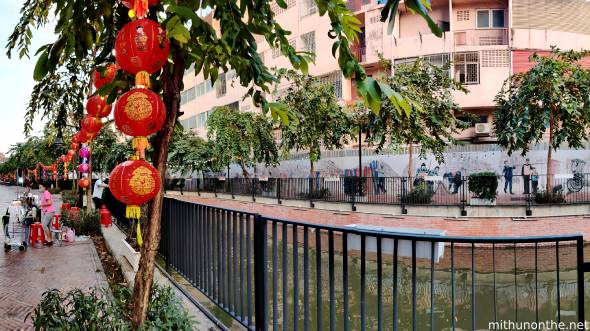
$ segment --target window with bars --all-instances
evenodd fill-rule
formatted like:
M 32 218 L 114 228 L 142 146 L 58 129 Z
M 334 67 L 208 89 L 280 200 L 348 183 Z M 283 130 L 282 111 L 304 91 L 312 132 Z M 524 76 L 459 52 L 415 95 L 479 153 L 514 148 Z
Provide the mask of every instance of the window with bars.
M 470 14 L 469 10 L 458 10 L 456 13 L 457 17 L 457 21 L 469 21 L 470 19 Z
M 271 10 L 276 14 L 274 15 L 279 15 L 285 12 L 296 5 L 296 0 L 285 0 L 285 1 L 287 4 L 287 8 L 282 8 L 275 2 L 274 1 L 271 5 Z
M 224 73 L 220 74 L 216 82 L 215 83 L 216 93 L 216 97 L 221 97 L 225 96 L 227 92 L 227 88 L 226 75 L 227 74 Z
M 337 98 L 340 99 L 342 98 L 342 76 L 340 71 L 338 71 L 322 76 L 318 77 L 319 81 L 325 84 L 333 84 L 335 92 Z
M 465 84 L 479 84 L 479 56 L 478 52 L 466 52 L 464 53 L 455 53 L 454 60 L 455 75 L 455 79 Z
M 299 4 L 300 12 L 300 19 L 315 14 L 317 11 L 317 6 L 315 2 L 315 0 L 300 0 L 300 6 Z
M 301 38 L 303 45 L 303 51 L 304 51 L 315 54 L 316 48 L 315 35 L 315 31 L 311 31 L 313 32 L 309 32 L 302 35 Z

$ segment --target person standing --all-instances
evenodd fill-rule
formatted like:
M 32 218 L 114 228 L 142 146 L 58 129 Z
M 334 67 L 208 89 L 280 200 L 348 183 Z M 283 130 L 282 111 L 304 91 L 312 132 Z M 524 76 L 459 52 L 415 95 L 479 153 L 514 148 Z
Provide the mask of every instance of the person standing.
M 383 164 L 381 164 L 378 170 L 378 189 L 379 193 L 385 193 L 387 192 L 385 188 L 385 170 Z
M 504 192 L 506 194 L 508 190 L 510 194 L 514 194 L 513 191 L 512 187 L 513 179 L 513 172 L 515 168 L 514 166 L 509 166 L 507 160 L 505 160 L 504 163 L 503 171 L 502 172 L 505 179 Z
M 102 199 L 104 188 L 108 187 L 107 183 L 106 185 L 101 175 L 97 180 L 94 185 L 93 190 L 93 194 L 92 199 L 97 210 L 101 208 L 102 206 Z
M 530 192 L 530 180 L 532 169 L 529 158 L 527 158 L 524 165 L 522 167 L 522 172 L 524 188 L 524 194 L 529 194 Z
M 39 187 L 41 191 L 41 195 L 39 207 L 41 208 L 42 213 L 41 218 L 41 222 L 45 232 L 47 240 L 43 244 L 46 246 L 53 246 L 52 234 L 50 230 L 51 223 L 56 211 L 56 209 L 53 203 L 53 199 L 51 194 L 46 188 L 45 184 L 40 184 Z

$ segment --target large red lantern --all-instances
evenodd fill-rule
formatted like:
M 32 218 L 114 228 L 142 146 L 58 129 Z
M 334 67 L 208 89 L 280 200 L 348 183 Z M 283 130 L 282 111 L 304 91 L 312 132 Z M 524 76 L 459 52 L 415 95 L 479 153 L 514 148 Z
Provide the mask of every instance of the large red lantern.
M 117 35 L 115 45 L 116 57 L 118 65 L 125 71 L 134 75 L 143 71 L 152 74 L 156 72 L 162 68 L 166 62 L 170 49 L 170 44 L 165 32 L 161 25 L 149 19 L 139 19 L 126 24 Z
M 88 116 L 91 116 L 97 118 L 102 118 L 107 117 L 111 114 L 112 106 L 113 105 L 107 104 L 107 100 L 105 97 L 98 95 L 94 95 L 88 99 L 86 106 Z
M 85 116 L 80 122 L 82 130 L 92 134 L 97 133 L 102 127 L 102 123 L 100 119 L 95 117 L 89 116 Z
M 115 198 L 127 205 L 127 218 L 138 219 L 140 216 L 140 208 L 139 206 L 153 199 L 160 190 L 161 184 L 160 176 L 156 169 L 150 164 L 144 160 L 129 160 L 115 167 L 111 173 L 109 179 L 109 188 Z
M 115 77 L 118 70 L 118 66 L 115 64 L 109 64 L 102 72 L 98 70 L 95 70 L 93 74 L 93 83 L 96 89 L 101 89 L 104 85 L 112 83 Z
M 122 4 L 131 9 L 129 14 L 130 18 L 137 17 L 141 18 L 147 16 L 148 7 L 158 4 L 159 0 L 121 0 Z
M 79 144 L 75 142 L 73 142 L 70 144 L 70 148 L 73 150 L 77 150 L 79 146 Z
M 89 141 L 94 139 L 98 134 L 98 132 L 91 133 L 83 129 L 78 133 L 79 137 L 79 142 L 82 143 L 86 143 Z
M 134 88 L 122 96 L 117 103 L 115 109 L 115 123 L 118 129 L 127 135 L 136 137 L 141 136 L 147 136 L 160 130 L 165 122 L 166 116 L 166 110 L 161 97 L 150 90 L 143 88 Z

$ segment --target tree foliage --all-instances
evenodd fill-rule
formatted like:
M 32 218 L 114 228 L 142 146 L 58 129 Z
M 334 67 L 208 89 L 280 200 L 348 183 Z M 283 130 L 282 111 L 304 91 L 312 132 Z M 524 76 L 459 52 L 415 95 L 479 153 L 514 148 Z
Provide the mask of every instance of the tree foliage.
M 321 157 L 321 148 L 329 150 L 340 148 L 348 141 L 351 133 L 351 121 L 337 101 L 333 84 L 320 82 L 316 77 L 298 74 L 294 72 L 288 72 L 284 75 L 291 83 L 284 96 L 279 98 L 279 102 L 284 103 L 293 119 L 282 123 L 281 129 L 282 133 L 281 142 L 282 149 L 286 153 L 292 150 L 308 150 L 311 164 L 311 172 L 313 173 L 313 163 L 318 161 Z
M 25 142 L 20 142 L 10 147 L 6 161 L 0 164 L 0 173 L 4 174 L 13 172 L 18 168 L 31 170 L 37 167 L 38 163 L 42 163 L 48 165 L 52 164 L 55 160 L 55 153 L 61 153 L 61 151 L 55 151 L 51 141 L 47 139 L 33 136 L 28 138 Z
M 234 162 L 240 165 L 244 176 L 248 176 L 247 167 L 251 167 L 258 163 L 262 163 L 268 166 L 277 164 L 279 160 L 279 152 L 272 133 L 273 129 L 272 121 L 265 115 L 248 112 L 242 112 L 226 107 L 216 107 L 207 122 L 208 126 L 208 139 L 213 142 L 213 149 L 214 161 L 218 168 L 224 168 L 228 163 Z
M 379 115 L 371 116 L 374 120 L 370 123 L 372 136 L 371 140 L 377 144 L 379 150 L 385 147 L 388 142 L 394 145 L 408 145 L 417 144 L 421 146 L 420 151 L 422 155 L 432 152 L 438 160 L 442 161 L 444 148 L 454 140 L 452 136 L 467 125 L 462 121 L 458 120 L 457 115 L 461 113 L 460 106 L 454 102 L 452 95 L 454 91 L 467 92 L 461 83 L 452 79 L 448 73 L 449 64 L 442 68 L 431 64 L 419 58 L 415 63 L 396 66 L 393 76 L 384 76 L 380 78 L 394 93 L 394 99 L 399 100 L 396 104 L 389 98 L 384 98 Z
M 92 144 L 92 168 L 94 172 L 104 173 L 108 173 L 117 165 L 128 159 L 133 153 L 130 142 L 126 140 L 121 141 L 113 131 L 108 127 L 104 127 Z
M 168 156 L 168 165 L 171 171 L 179 172 L 182 175 L 191 175 L 195 172 L 204 171 L 211 171 L 216 170 L 215 165 L 216 165 L 213 152 L 213 142 L 204 140 L 191 132 L 185 132 L 181 127 L 177 127 L 173 135 Z
M 499 143 L 510 153 L 521 149 L 523 155 L 528 152 L 531 143 L 540 142 L 547 130 L 552 137 L 551 148 L 556 149 L 566 141 L 570 147 L 581 147 L 590 126 L 590 97 L 588 93 L 590 85 L 590 72 L 582 67 L 579 61 L 588 52 L 562 52 L 555 48 L 550 56 L 532 55 L 531 60 L 536 63 L 530 71 L 513 75 L 505 83 L 502 89 L 496 97 L 497 109 L 494 122 L 494 131 Z

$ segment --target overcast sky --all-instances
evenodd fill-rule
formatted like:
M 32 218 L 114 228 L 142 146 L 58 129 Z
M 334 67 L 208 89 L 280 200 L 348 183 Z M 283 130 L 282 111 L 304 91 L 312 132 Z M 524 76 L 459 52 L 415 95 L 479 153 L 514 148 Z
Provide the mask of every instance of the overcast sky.
M 19 59 L 18 54 L 14 54 L 11 60 L 7 58 L 5 49 L 6 41 L 12 32 L 20 17 L 20 8 L 25 0 L 0 0 L 0 7 L 0 128 L 0 152 L 6 153 L 10 145 L 25 139 L 23 132 L 25 110 L 34 84 L 33 75 L 36 58 L 26 59 L 28 58 Z M 51 29 L 46 28 L 34 33 L 30 54 L 33 56 L 39 46 L 55 40 Z M 35 130 L 39 131 L 42 127 L 42 123 L 36 123 Z

